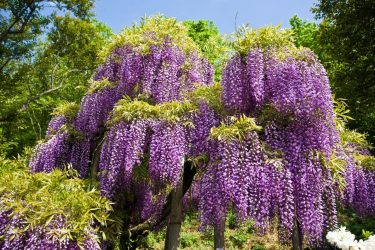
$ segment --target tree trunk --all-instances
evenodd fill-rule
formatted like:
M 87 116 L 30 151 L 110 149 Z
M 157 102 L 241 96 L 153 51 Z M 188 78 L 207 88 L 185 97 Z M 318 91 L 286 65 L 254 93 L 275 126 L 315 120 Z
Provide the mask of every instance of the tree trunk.
M 302 242 L 303 240 L 301 231 L 300 226 L 298 221 L 297 216 L 295 216 L 294 221 L 293 227 L 292 244 L 292 249 L 295 250 L 302 250 Z
M 224 236 L 225 228 L 225 218 L 221 218 L 219 224 L 214 226 L 214 249 L 217 250 L 223 250 L 225 247 L 225 240 Z
M 97 177 L 99 167 L 101 150 L 105 134 L 105 130 L 101 130 L 98 137 L 95 139 L 95 143 L 96 147 L 95 148 L 91 154 L 91 169 L 89 175 L 89 176 L 92 180 L 96 180 L 98 176 Z
M 182 218 L 182 208 L 183 186 L 183 182 L 182 178 L 181 178 L 176 187 L 172 192 L 171 197 L 171 208 L 168 223 L 165 244 L 165 249 L 168 250 L 174 250 L 178 249 L 180 241 L 180 233 Z

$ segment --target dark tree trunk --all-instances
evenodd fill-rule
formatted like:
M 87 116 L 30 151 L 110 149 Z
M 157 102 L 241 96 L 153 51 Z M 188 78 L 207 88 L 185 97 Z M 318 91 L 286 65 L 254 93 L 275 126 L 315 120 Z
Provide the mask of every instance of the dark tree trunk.
M 122 248 L 120 249 L 137 249 L 137 243 L 136 239 L 140 236 L 146 236 L 148 232 L 152 230 L 156 226 L 164 225 L 167 221 L 172 210 L 172 197 L 175 190 L 174 190 L 169 193 L 166 202 L 163 207 L 161 216 L 156 218 L 153 217 L 142 223 L 131 228 L 128 228 L 128 224 L 124 223 L 124 228 L 123 233 L 120 238 L 120 244 Z M 182 202 L 182 197 L 187 191 L 190 187 L 194 179 L 196 173 L 196 169 L 190 161 L 186 161 L 184 165 L 182 184 L 182 194 L 180 200 L 180 205 Z M 181 219 L 180 224 L 181 226 Z M 131 245 L 131 247 L 128 246 Z
M 182 208 L 183 186 L 183 180 L 180 180 L 176 187 L 172 192 L 171 197 L 171 208 L 168 220 L 168 223 L 165 244 L 165 249 L 168 250 L 174 250 L 178 249 L 180 241 L 180 233 L 182 218 Z
M 225 240 L 224 236 L 225 228 L 225 218 L 221 218 L 219 224 L 214 226 L 214 249 L 217 250 L 223 250 L 225 247 Z
M 92 180 L 96 180 L 98 176 L 97 177 L 99 167 L 101 150 L 105 135 L 106 131 L 103 126 L 100 130 L 100 131 L 94 140 L 95 147 L 92 151 L 90 156 L 91 158 L 91 167 L 90 171 L 89 176 Z
M 302 246 L 303 240 L 300 225 L 298 221 L 297 216 L 295 216 L 294 221 L 293 227 L 292 244 L 292 249 L 295 250 L 302 250 Z

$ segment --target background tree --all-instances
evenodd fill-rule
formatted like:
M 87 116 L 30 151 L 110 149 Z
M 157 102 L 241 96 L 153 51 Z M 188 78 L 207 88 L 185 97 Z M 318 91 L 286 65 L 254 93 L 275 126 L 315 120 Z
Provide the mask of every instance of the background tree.
M 0 54 L 2 55 L 0 63 L 0 70 L 2 71 L 12 70 L 11 61 L 13 60 L 24 59 L 32 50 L 35 47 L 38 36 L 42 34 L 49 26 L 53 20 L 57 11 L 64 12 L 69 12 L 75 15 L 76 17 L 84 19 L 90 16 L 90 10 L 93 6 L 93 0 L 58 0 L 54 1 L 40 0 L 4 0 L 0 5 L 1 12 L 0 17 Z
M 346 99 L 351 111 L 351 116 L 355 119 L 347 124 L 349 127 L 369 134 L 368 138 L 374 145 L 375 141 L 375 75 L 374 71 L 375 59 L 375 8 L 374 1 L 370 0 L 357 1 L 355 0 L 320 0 L 313 10 L 317 18 L 323 20 L 319 26 L 319 43 L 324 54 L 324 58 L 323 62 L 328 71 L 331 80 L 331 84 L 336 97 Z
M 293 16 L 293 17 L 289 19 L 289 22 L 291 26 L 291 29 L 293 32 L 292 38 L 295 45 L 295 46 L 300 47 L 304 47 L 309 48 L 315 52 L 319 57 L 321 59 L 322 55 L 320 55 L 321 50 L 320 45 L 318 42 L 319 29 L 317 24 L 314 22 L 309 22 L 301 19 L 296 15 Z
M 222 68 L 224 61 L 227 56 L 227 53 L 230 49 L 222 36 L 219 32 L 218 28 L 212 21 L 204 20 L 192 21 L 194 20 L 190 20 L 182 22 L 188 29 L 188 34 L 194 41 L 199 47 L 204 55 L 215 68 L 215 81 L 219 81 L 221 77 Z
M 32 15 L 33 19 L 26 24 L 25 28 L 17 33 L 11 32 L 1 42 L 2 46 L 13 50 L 5 53 L 2 59 L 7 61 L 2 70 L 0 77 L 2 79 L 0 105 L 0 147 L 3 154 L 12 155 L 17 153 L 25 146 L 33 144 L 36 139 L 40 139 L 46 128 L 52 109 L 59 103 L 63 101 L 71 101 L 80 100 L 91 76 L 98 63 L 96 56 L 98 52 L 111 35 L 110 29 L 90 16 L 90 10 L 93 1 L 69 1 L 65 5 L 65 1 L 57 2 L 51 7 L 51 2 L 36 1 L 32 5 L 39 14 Z M 47 7 L 56 8 L 62 16 L 55 11 L 48 15 L 42 15 L 41 10 Z M 9 2 L 2 7 L 6 10 L 13 10 L 15 3 Z M 32 32 L 36 24 L 39 29 L 35 31 L 33 36 L 28 37 L 28 32 Z M 8 30 L 5 21 L 2 25 L 2 30 Z M 16 51 L 24 51 L 22 57 L 17 55 Z M 49 10 L 44 9 L 43 14 Z

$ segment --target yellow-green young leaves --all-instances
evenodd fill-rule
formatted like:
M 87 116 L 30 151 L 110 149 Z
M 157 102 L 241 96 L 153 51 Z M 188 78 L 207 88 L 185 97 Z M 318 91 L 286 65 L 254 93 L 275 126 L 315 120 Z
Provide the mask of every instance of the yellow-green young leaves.
M 264 51 L 268 49 L 270 53 L 274 54 L 278 60 L 283 61 L 292 58 L 303 61 L 314 63 L 317 59 L 314 53 L 310 49 L 301 47 L 296 47 L 293 42 L 293 34 L 292 30 L 288 29 L 281 29 L 280 26 L 268 26 L 260 28 L 254 29 L 247 26 L 242 26 L 233 34 L 230 42 L 229 42 L 236 53 L 243 57 L 247 56 L 248 52 L 253 49 L 260 49 Z
M 166 121 L 173 122 L 181 121 L 182 116 L 197 109 L 192 103 L 186 100 L 182 102 L 174 101 L 169 102 L 161 104 L 153 105 L 145 101 L 139 100 L 132 100 L 127 97 L 118 102 L 114 108 L 110 122 L 110 124 L 115 124 L 121 121 L 145 120 L 149 119 L 158 120 L 162 120 Z
M 64 116 L 69 119 L 70 119 L 74 118 L 77 114 L 79 109 L 79 104 L 72 102 L 64 102 L 58 106 L 53 110 L 52 115 L 57 116 L 63 115 Z
M 247 26 L 243 26 L 234 33 L 233 38 L 232 45 L 235 51 L 239 52 L 242 55 L 246 55 L 249 50 L 257 48 L 265 49 L 266 48 L 271 48 L 292 47 L 294 46 L 291 39 L 292 32 L 288 29 L 280 29 L 280 26 L 269 26 L 256 29 L 250 28 Z
M 50 173 L 29 173 L 27 167 L 23 168 L 8 167 L 5 171 L 3 168 L 0 172 L 0 204 L 5 211 L 10 210 L 16 213 L 21 214 L 26 223 L 25 227 L 19 227 L 20 233 L 34 227 L 40 226 L 44 228 L 55 218 L 63 218 L 67 221 L 65 227 L 48 233 L 54 233 L 59 239 L 69 238 L 78 242 L 78 244 L 83 244 L 87 236 L 87 229 L 90 227 L 99 233 L 104 233 L 104 229 L 108 224 L 113 223 L 109 216 L 112 209 L 111 203 L 106 199 L 102 197 L 100 192 L 97 188 L 98 184 L 85 180 L 79 179 L 76 171 L 72 170 L 63 171 L 55 169 Z M 4 164 L 13 164 L 8 162 L 4 162 Z
M 222 88 L 220 84 L 221 83 L 215 83 L 212 85 L 202 85 L 198 87 L 192 92 L 188 93 L 186 97 L 189 100 L 193 103 L 198 104 L 202 101 L 206 102 L 208 106 L 215 110 L 218 114 L 219 113 L 223 112 L 222 97 Z
M 358 154 L 354 154 L 354 157 L 357 163 L 365 169 L 373 171 L 375 171 L 375 157 L 371 155 Z
M 240 118 L 232 117 L 231 116 L 229 124 L 227 123 L 221 123 L 221 125 L 217 127 L 212 128 L 210 133 L 210 137 L 214 139 L 223 140 L 229 140 L 236 139 L 243 140 L 246 136 L 248 132 L 255 131 L 259 131 L 263 128 L 259 126 L 256 123 L 254 118 L 247 117 L 243 114 Z
M 90 80 L 90 87 L 88 91 L 88 93 L 92 93 L 103 90 L 107 88 L 111 88 L 117 86 L 118 83 L 116 82 L 112 82 L 107 79 L 109 78 L 104 78 L 104 79 L 96 81 L 94 80 Z
M 133 48 L 133 49 L 141 54 L 148 54 L 150 51 L 150 46 L 163 44 L 167 39 L 170 43 L 172 45 L 176 46 L 187 54 L 193 51 L 198 52 L 200 51 L 198 47 L 188 35 L 188 29 L 180 22 L 173 18 L 168 18 L 161 15 L 157 15 L 155 16 L 142 18 L 139 24 L 135 23 L 133 26 L 125 28 L 121 33 L 113 38 L 112 42 L 99 53 L 99 57 L 104 60 L 111 54 L 114 49 L 127 45 Z
M 187 94 L 184 100 L 180 101 L 173 101 L 155 105 L 143 96 L 138 96 L 138 98 L 133 100 L 127 96 L 117 102 L 112 112 L 110 122 L 109 120 L 109 125 L 116 124 L 121 121 L 131 122 L 129 121 L 150 119 L 157 120 L 162 120 L 170 122 L 175 122 L 182 121 L 188 125 L 191 125 L 187 115 L 198 111 L 200 102 L 205 102 L 218 113 L 224 112 L 223 111 L 221 100 L 221 87 L 219 83 L 216 83 L 212 85 L 203 85 L 197 86 L 195 90 Z

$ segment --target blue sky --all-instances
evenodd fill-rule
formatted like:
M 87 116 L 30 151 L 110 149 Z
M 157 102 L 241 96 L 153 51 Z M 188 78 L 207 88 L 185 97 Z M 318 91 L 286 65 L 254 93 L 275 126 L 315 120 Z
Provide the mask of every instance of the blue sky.
M 230 33 L 234 31 L 236 22 L 237 26 L 248 23 L 254 27 L 259 27 L 267 25 L 275 25 L 280 24 L 284 27 L 289 27 L 288 19 L 296 14 L 303 19 L 313 21 L 313 15 L 310 10 L 316 0 L 96 0 L 96 4 L 95 11 L 99 20 L 105 23 L 112 28 L 115 33 L 119 32 L 122 28 L 138 20 L 145 15 L 152 15 L 157 13 L 161 13 L 167 16 L 175 17 L 180 20 L 194 20 L 205 19 L 214 21 L 221 33 Z

